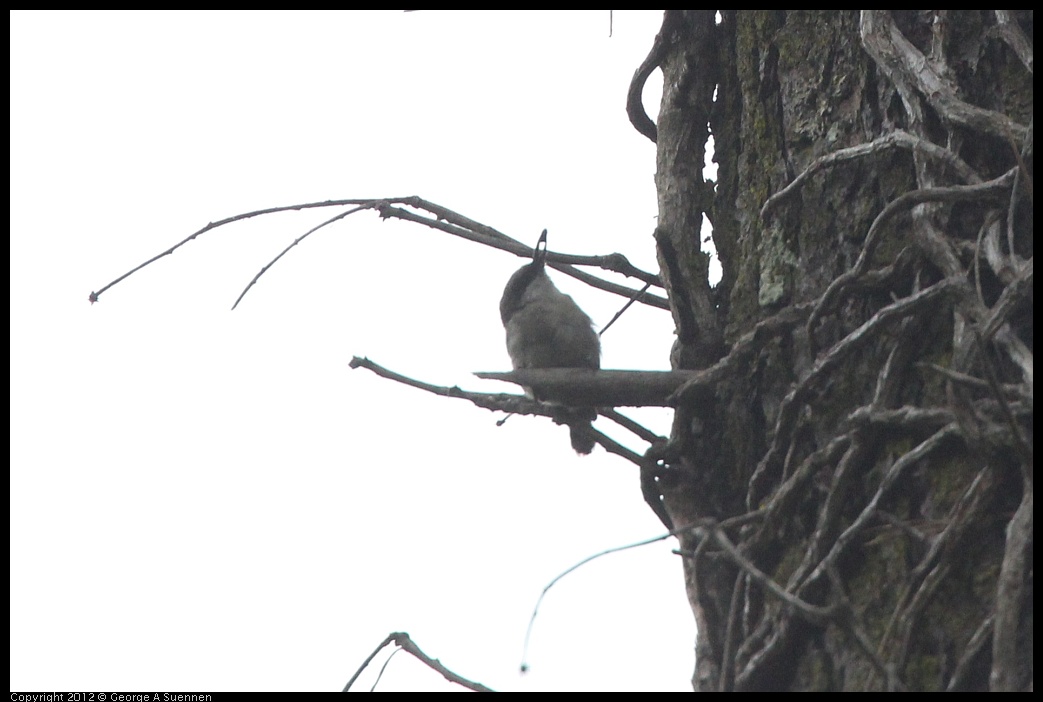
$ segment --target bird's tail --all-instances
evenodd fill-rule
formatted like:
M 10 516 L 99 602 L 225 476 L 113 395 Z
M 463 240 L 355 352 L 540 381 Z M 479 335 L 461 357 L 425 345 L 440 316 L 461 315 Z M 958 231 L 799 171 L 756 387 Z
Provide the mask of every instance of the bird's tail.
M 567 422 L 570 430 L 571 445 L 578 454 L 586 455 L 591 453 L 596 443 L 592 421 L 598 416 L 594 408 L 575 408 L 570 412 L 574 417 Z

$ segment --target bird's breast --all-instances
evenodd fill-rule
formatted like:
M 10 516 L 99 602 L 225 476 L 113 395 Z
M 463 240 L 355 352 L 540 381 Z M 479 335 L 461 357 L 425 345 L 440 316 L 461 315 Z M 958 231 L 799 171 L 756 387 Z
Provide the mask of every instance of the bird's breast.
M 505 324 L 507 347 L 514 368 L 589 368 L 596 369 L 600 367 L 600 344 L 589 317 L 569 298 L 564 298 L 571 304 L 566 305 L 557 300 L 552 304 L 539 302 L 527 304 L 515 312 Z

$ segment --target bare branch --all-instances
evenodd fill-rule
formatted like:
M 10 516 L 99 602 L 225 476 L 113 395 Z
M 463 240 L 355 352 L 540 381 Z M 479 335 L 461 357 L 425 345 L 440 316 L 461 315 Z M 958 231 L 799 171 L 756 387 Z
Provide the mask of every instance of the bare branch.
M 268 214 L 293 210 L 354 205 L 355 209 L 343 213 L 313 228 L 292 243 L 262 269 L 247 286 L 233 306 L 233 310 L 262 275 L 295 245 L 315 231 L 353 213 L 367 209 L 376 210 L 382 218 L 395 218 L 421 224 L 488 246 L 526 257 L 531 256 L 531 248 L 486 225 L 481 224 L 445 208 L 415 196 L 383 199 L 356 199 L 334 200 L 263 209 L 233 216 L 207 225 L 167 250 L 151 258 L 88 296 L 90 303 L 95 303 L 103 292 L 138 271 L 163 257 L 171 254 L 186 243 L 211 230 L 230 223 Z M 658 276 L 636 268 L 620 253 L 601 256 L 578 256 L 550 253 L 548 259 L 552 267 L 593 287 L 664 310 L 669 310 L 669 303 L 665 298 L 647 292 L 647 287 L 652 285 L 663 286 Z M 575 268 L 570 264 L 592 266 L 638 279 L 645 283 L 644 290 L 636 290 L 600 278 Z M 435 215 L 435 219 L 429 218 L 395 205 L 424 210 Z
M 518 369 L 511 372 L 476 372 L 476 376 L 483 379 L 498 380 L 532 388 L 542 398 L 576 406 L 670 406 L 670 396 L 685 383 L 699 376 L 705 371 L 653 371 L 595 370 L 575 368 L 550 368 L 546 369 Z
M 373 693 L 382 678 L 384 673 L 391 661 L 395 656 L 398 653 L 404 649 L 401 648 L 395 648 L 390 655 L 386 658 L 379 671 L 369 691 Z
M 522 376 L 524 380 L 515 381 L 524 386 L 537 388 L 542 397 L 549 401 L 538 401 L 522 395 L 483 393 L 463 390 L 457 386 L 450 387 L 431 384 L 391 371 L 366 358 L 354 357 L 349 365 L 352 369 L 362 367 L 384 378 L 444 397 L 466 400 L 487 410 L 548 417 L 558 424 L 569 424 L 571 417 L 568 406 L 590 406 L 591 381 L 607 380 L 608 391 L 603 391 L 601 396 L 611 398 L 613 393 L 618 391 L 611 376 L 638 374 L 639 378 L 629 382 L 632 387 L 642 388 L 638 379 L 646 372 L 628 371 L 590 371 L 583 369 L 528 369 L 505 373 L 477 373 L 478 377 L 508 380 L 512 376 Z M 590 431 L 595 441 L 607 451 L 622 457 L 638 466 L 646 466 L 649 460 L 591 427 Z M 622 424 L 626 419 L 608 407 L 605 411 Z M 589 378 L 571 378 L 572 373 L 581 373 Z M 538 379 L 548 377 L 556 380 L 546 383 Z M 671 387 L 675 387 L 684 381 L 678 378 Z M 550 401 L 563 400 L 562 405 Z
M 643 104 L 642 95 L 645 84 L 650 76 L 666 57 L 675 31 L 676 20 L 675 11 L 666 10 L 661 28 L 654 40 L 653 45 L 648 54 L 636 70 L 628 87 L 626 103 L 626 112 L 635 129 L 656 144 L 658 136 L 656 124 L 649 118 Z
M 635 269 L 620 253 L 604 257 L 584 257 L 547 253 L 550 267 L 596 288 L 631 299 L 640 297 L 640 302 L 662 309 L 669 309 L 669 303 L 665 298 L 633 289 L 599 278 L 560 261 L 574 261 L 583 265 L 599 265 L 610 270 L 638 277 L 647 283 L 659 284 L 658 277 Z M 381 216 L 387 218 L 392 217 L 425 225 L 479 243 L 524 257 L 531 257 L 532 248 L 503 235 L 489 237 L 488 232 L 491 228 L 472 230 L 419 215 L 400 208 L 386 206 L 381 208 Z
M 493 394 L 465 391 L 456 386 L 450 387 L 436 385 L 417 380 L 391 371 L 365 358 L 355 356 L 348 366 L 353 369 L 361 367 L 371 371 L 384 378 L 441 396 L 467 400 L 480 407 L 493 411 L 501 411 L 524 414 L 533 414 L 545 416 L 554 416 L 551 409 L 525 396 L 505 394 Z
M 348 692 L 355 681 L 376 655 L 388 644 L 393 643 L 419 660 L 433 670 L 439 673 L 448 681 L 462 686 L 475 692 L 493 692 L 495 691 L 479 683 L 466 679 L 445 667 L 441 662 L 426 655 L 412 640 L 408 633 L 402 632 L 393 632 L 383 641 L 363 663 L 346 685 L 342 692 Z
M 343 212 L 314 227 L 301 236 L 296 239 L 273 259 L 260 270 L 241 293 L 231 308 L 234 310 L 247 293 L 256 283 L 263 274 L 269 269 L 291 249 L 313 233 L 322 228 L 357 212 L 368 208 L 363 206 Z
M 552 587 L 565 577 L 587 563 L 607 555 L 663 541 L 675 535 L 681 530 L 676 530 L 645 540 L 627 545 L 610 548 L 587 557 L 567 569 L 551 580 L 543 589 L 537 600 L 530 618 L 524 641 L 522 662 L 520 668 L 522 672 L 527 672 L 529 668 L 527 661 L 529 643 L 533 627 L 542 601 Z
M 393 198 L 389 200 L 363 199 L 333 200 L 269 208 L 235 215 L 218 221 L 210 223 L 165 251 L 151 258 L 104 286 L 99 290 L 90 294 L 90 299 L 92 303 L 97 301 L 101 294 L 118 283 L 159 259 L 171 254 L 184 245 L 209 231 L 234 222 L 248 219 L 259 216 L 280 212 L 307 209 L 353 205 L 360 205 L 366 207 L 372 207 L 381 202 L 400 202 L 409 198 Z
M 625 304 L 605 325 L 598 333 L 599 337 L 603 335 L 626 311 L 632 304 L 640 299 L 647 291 L 650 285 L 646 283 L 644 287 L 632 297 Z
M 650 443 L 665 442 L 666 438 L 658 435 L 631 419 L 623 415 L 611 407 L 598 407 L 599 414 L 613 421 L 627 429 L 638 436 L 645 441 Z

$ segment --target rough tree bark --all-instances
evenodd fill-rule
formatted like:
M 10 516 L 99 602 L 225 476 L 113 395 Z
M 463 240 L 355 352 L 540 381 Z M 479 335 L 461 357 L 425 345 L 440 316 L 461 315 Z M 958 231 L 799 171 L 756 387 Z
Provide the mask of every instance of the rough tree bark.
M 518 382 L 561 404 L 591 407 L 651 444 L 644 456 L 594 431 L 602 447 L 640 466 L 644 497 L 680 541 L 688 595 L 697 624 L 695 690 L 1023 690 L 1032 688 L 1033 472 L 1032 11 L 668 11 L 648 57 L 635 73 L 626 105 L 635 129 L 657 143 L 659 275 L 638 270 L 620 255 L 585 257 L 548 253 L 548 265 L 613 294 L 671 310 L 677 335 L 669 374 L 534 369 L 483 376 Z M 356 212 L 374 211 L 525 256 L 532 250 L 491 227 L 418 197 L 307 203 L 246 213 L 212 223 L 90 295 L 90 301 L 130 275 L 223 224 L 286 210 L 348 208 L 294 241 L 247 286 L 308 234 Z M 430 385 L 357 358 L 351 363 L 398 382 L 493 410 L 561 418 L 559 404 Z M 676 408 L 673 432 L 665 441 L 614 411 L 624 405 L 664 405 Z M 657 67 L 665 77 L 658 125 L 643 112 L 640 88 Z M 709 218 L 724 277 L 711 287 L 708 256 L 699 249 L 703 217 Z M 645 283 L 641 291 L 579 270 L 576 265 L 612 270 Z M 711 133 L 718 179 L 708 183 L 703 174 Z
M 655 448 L 654 483 L 681 541 L 688 594 L 698 626 L 694 686 L 697 690 L 1032 689 L 1032 12 L 1024 11 L 721 11 L 668 11 L 649 57 L 635 75 L 628 106 L 636 128 L 658 144 L 658 256 L 677 331 L 673 368 L 715 370 L 692 378 L 673 397 L 678 412 L 669 444 Z M 654 67 L 664 71 L 664 93 L 657 126 L 645 117 L 635 96 Z M 703 214 L 710 219 L 724 278 L 711 289 L 699 240 Z M 716 184 L 702 176 L 710 133 L 719 170 Z

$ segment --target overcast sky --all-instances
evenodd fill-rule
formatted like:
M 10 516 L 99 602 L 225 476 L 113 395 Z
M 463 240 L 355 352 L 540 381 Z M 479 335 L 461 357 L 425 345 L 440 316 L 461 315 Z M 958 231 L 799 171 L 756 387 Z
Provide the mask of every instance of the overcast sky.
M 497 308 L 504 283 L 524 260 L 412 224 L 356 214 L 304 240 L 266 274 L 233 313 L 229 307 L 253 276 L 285 246 L 336 211 L 284 213 L 218 228 L 118 284 L 91 306 L 87 295 L 213 220 L 256 209 L 330 199 L 419 195 L 532 244 L 547 227 L 550 250 L 580 254 L 624 253 L 638 267 L 655 271 L 655 147 L 630 127 L 624 108 L 627 84 L 658 32 L 661 11 L 616 11 L 611 39 L 608 12 L 16 12 L 11 15 L 11 690 L 337 690 L 390 631 L 408 631 L 423 650 L 464 676 L 501 690 L 690 690 L 695 632 L 674 540 L 601 558 L 565 578 L 548 593 L 534 627 L 525 677 L 518 673 L 527 622 L 540 591 L 560 572 L 593 553 L 658 535 L 665 530 L 642 500 L 636 467 L 603 451 L 578 458 L 569 447 L 568 430 L 541 418 L 511 418 L 408 388 L 347 367 L 353 354 L 430 383 L 510 393 L 514 387 L 474 379 L 474 371 L 510 369 Z M 637 305 L 603 337 L 603 368 L 666 369 L 672 337 L 670 314 Z M 458 690 L 403 653 L 391 660 L 378 690 Z M 559 275 L 555 279 L 602 327 L 624 301 Z M 665 435 L 669 413 L 635 410 L 631 415 Z M 645 445 L 601 420 L 597 424 L 639 452 Z M 383 653 L 355 686 L 367 690 L 387 656 Z M 650 83 L 644 100 L 654 118 L 660 95 Z

